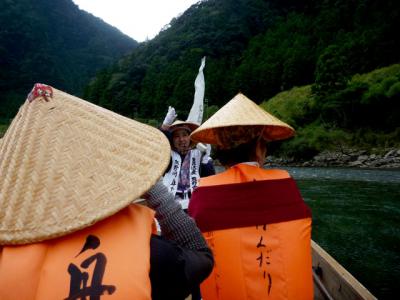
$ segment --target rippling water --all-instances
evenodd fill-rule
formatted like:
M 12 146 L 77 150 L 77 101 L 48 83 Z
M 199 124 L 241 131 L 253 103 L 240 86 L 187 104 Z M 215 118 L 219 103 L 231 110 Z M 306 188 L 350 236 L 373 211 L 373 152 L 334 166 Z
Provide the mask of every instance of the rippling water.
M 296 168 L 284 168 L 296 179 L 314 179 L 321 180 L 325 179 L 334 180 L 357 181 L 377 182 L 386 183 L 396 183 L 400 184 L 400 170 L 394 170 L 360 169 L 338 168 Z
M 304 199 L 312 209 L 313 217 L 313 238 L 377 297 L 381 299 L 397 299 L 400 289 L 400 170 L 372 170 L 329 168 L 285 168 L 296 180 Z

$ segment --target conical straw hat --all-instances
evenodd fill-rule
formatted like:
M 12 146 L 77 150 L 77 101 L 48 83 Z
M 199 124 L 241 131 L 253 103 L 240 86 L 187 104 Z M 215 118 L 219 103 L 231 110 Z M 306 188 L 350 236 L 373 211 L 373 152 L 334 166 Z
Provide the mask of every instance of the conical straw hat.
M 171 132 L 172 132 L 178 129 L 186 129 L 192 132 L 199 127 L 199 125 L 195 123 L 187 121 L 176 120 L 173 124 L 171 124 L 168 130 Z
M 48 86 L 37 84 L 17 114 L 4 136 L 0 145 L 0 244 L 24 244 L 61 236 L 88 226 L 119 211 L 146 192 L 161 176 L 169 163 L 170 149 L 168 141 L 160 131 L 150 126 L 134 121 Z
M 239 93 L 231 100 L 220 109 L 211 117 L 191 134 L 192 141 L 217 145 L 222 148 L 229 148 L 249 141 L 253 138 L 261 135 L 267 141 L 281 140 L 293 136 L 295 131 L 292 127 L 272 115 L 261 108 L 256 104 L 241 93 Z M 241 141 L 235 141 L 238 137 Z

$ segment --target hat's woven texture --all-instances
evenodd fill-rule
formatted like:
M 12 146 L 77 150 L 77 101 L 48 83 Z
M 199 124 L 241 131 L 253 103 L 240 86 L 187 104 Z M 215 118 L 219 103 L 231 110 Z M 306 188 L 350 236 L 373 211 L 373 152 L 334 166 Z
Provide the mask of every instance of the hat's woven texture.
M 197 124 L 192 122 L 177 120 L 169 127 L 169 131 L 172 132 L 179 129 L 185 129 L 191 132 L 198 128 L 200 126 Z
M 253 134 L 238 134 L 238 130 L 244 126 L 248 132 L 259 132 L 266 141 L 282 140 L 293 136 L 294 132 L 293 128 L 264 110 L 244 95 L 239 93 L 231 100 L 220 109 L 211 117 L 191 134 L 191 139 L 197 142 L 207 143 L 216 145 L 222 148 L 228 148 L 239 143 L 244 143 L 254 138 Z M 234 141 L 239 138 L 241 141 Z M 227 144 L 229 138 L 231 141 Z
M 0 143 L 0 244 L 21 244 L 44 240 L 63 235 L 88 226 L 115 213 L 125 207 L 148 190 L 163 173 L 169 162 L 170 150 L 168 141 L 160 131 L 154 128 L 127 118 L 57 90 L 53 89 L 52 98 L 39 96 L 23 105 Z

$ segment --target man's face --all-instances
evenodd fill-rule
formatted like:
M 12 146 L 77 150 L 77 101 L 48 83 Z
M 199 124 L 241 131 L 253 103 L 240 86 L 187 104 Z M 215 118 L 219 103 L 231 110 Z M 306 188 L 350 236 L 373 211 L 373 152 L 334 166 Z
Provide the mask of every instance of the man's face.
M 185 154 L 189 151 L 190 147 L 190 136 L 188 131 L 184 129 L 178 129 L 173 132 L 172 138 L 173 142 L 174 149 L 181 154 Z

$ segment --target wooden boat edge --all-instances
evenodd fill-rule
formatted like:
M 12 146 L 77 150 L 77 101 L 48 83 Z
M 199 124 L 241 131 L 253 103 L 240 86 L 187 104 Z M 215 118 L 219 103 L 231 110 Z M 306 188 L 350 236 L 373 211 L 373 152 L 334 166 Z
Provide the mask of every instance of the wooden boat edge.
M 377 298 L 370 293 L 363 285 L 342 266 L 322 248 L 315 242 L 311 240 L 314 289 L 315 294 L 314 299 L 353 299 L 372 300 Z

